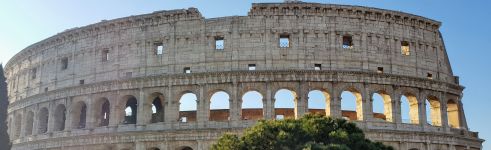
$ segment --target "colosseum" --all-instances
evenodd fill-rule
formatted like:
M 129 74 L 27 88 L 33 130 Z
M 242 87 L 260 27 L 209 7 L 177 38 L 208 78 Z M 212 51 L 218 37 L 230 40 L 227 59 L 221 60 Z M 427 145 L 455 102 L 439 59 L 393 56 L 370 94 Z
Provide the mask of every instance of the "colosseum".
M 459 78 L 453 74 L 439 27 L 441 23 L 431 19 L 401 12 L 368 7 L 298 2 L 280 3 L 254 3 L 247 16 L 234 16 L 215 18 L 204 18 L 196 8 L 160 11 L 110 20 L 68 30 L 29 46 L 14 56 L 7 64 L 5 70 L 8 83 L 10 105 L 8 111 L 9 136 L 15 150 L 207 150 L 224 133 L 240 133 L 261 119 L 297 118 L 307 113 L 319 113 L 328 116 L 349 119 L 363 129 L 369 139 L 382 142 L 399 150 L 480 150 L 484 141 L 480 139 L 477 132 L 468 131 L 462 100 L 464 86 L 459 85 Z M 294 96 L 292 108 L 281 108 L 276 105 L 283 100 L 274 97 L 279 90 L 287 90 Z M 309 105 L 309 95 L 313 90 L 322 93 L 324 108 L 312 109 Z M 355 96 L 356 109 L 351 111 L 341 109 L 343 91 Z M 376 93 L 383 98 L 383 113 L 373 113 L 373 97 Z M 217 92 L 226 95 L 226 100 L 219 102 L 224 108 L 214 110 L 212 98 Z M 260 95 L 253 99 L 245 99 L 247 94 Z M 245 107 L 246 103 L 256 103 L 258 107 Z M 408 103 L 407 112 L 401 107 L 401 103 Z M 184 110 L 182 105 L 187 105 L 193 109 Z M 402 114 L 408 114 L 409 118 L 403 119 Z

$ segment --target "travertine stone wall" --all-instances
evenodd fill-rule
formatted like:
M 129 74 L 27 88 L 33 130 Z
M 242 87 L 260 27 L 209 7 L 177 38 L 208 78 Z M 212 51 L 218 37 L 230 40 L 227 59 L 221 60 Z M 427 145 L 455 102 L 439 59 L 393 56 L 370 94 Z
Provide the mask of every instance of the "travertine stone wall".
M 32 45 L 20 52 L 10 60 L 5 69 L 9 87 L 9 131 L 14 149 L 160 149 L 207 149 L 223 132 L 241 132 L 244 128 L 252 126 L 261 110 L 245 111 L 241 108 L 242 96 L 249 91 L 256 91 L 263 96 L 262 115 L 264 119 L 274 119 L 278 114 L 299 117 L 309 112 L 307 105 L 309 91 L 318 90 L 325 94 L 327 107 L 322 114 L 334 117 L 346 117 L 357 123 L 371 139 L 392 145 L 397 149 L 480 149 L 482 141 L 476 133 L 468 130 L 462 103 L 462 87 L 452 72 L 439 29 L 439 22 L 419 16 L 393 11 L 366 7 L 293 2 L 289 3 L 261 3 L 253 5 L 248 15 L 205 19 L 196 8 L 166 11 L 111 20 L 68 30 Z M 274 106 L 274 94 L 281 89 L 288 89 L 296 94 L 295 108 L 277 110 Z M 230 109 L 216 112 L 210 110 L 210 96 L 219 90 L 229 94 Z M 357 112 L 342 112 L 341 107 L 341 94 L 344 90 L 351 92 L 357 97 Z M 197 112 L 179 112 L 180 98 L 185 93 L 196 94 Z M 384 95 L 385 114 L 372 114 L 372 97 L 374 93 Z M 401 116 L 401 96 L 408 97 L 411 107 L 411 123 L 403 123 Z M 124 111 L 129 102 L 134 102 L 136 116 L 126 117 Z M 158 115 L 152 114 L 151 105 L 156 98 L 163 105 Z M 430 101 L 432 122 L 426 123 L 426 101 Z M 280 47 L 280 37 L 288 37 L 289 47 Z M 224 49 L 216 49 L 215 39 L 224 39 Z M 352 47 L 343 47 L 345 37 L 352 37 Z M 409 43 L 409 56 L 402 53 L 404 43 Z M 163 46 L 162 54 L 158 54 L 158 44 Z M 243 118 L 249 114 L 256 115 L 250 120 Z M 182 122 L 182 115 L 190 117 L 187 122 Z M 250 65 L 255 65 L 256 70 L 248 70 Z M 191 73 L 185 73 L 188 67 Z M 106 109 L 102 106 L 108 104 Z

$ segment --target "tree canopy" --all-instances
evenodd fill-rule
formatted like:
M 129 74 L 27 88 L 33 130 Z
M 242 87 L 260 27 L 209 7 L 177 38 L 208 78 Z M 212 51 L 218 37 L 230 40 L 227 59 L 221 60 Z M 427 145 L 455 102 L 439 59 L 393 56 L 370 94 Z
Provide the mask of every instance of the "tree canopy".
M 7 89 L 6 78 L 5 78 L 2 64 L 0 64 L 0 149 L 5 150 L 9 150 L 10 148 L 10 142 L 9 137 L 7 131 L 8 131 L 7 122 L 7 112 L 9 101 L 8 102 Z
M 296 119 L 276 120 L 264 120 L 260 121 L 253 127 L 246 129 L 242 137 L 232 134 L 225 134 L 212 146 L 212 150 L 393 150 L 391 146 L 386 146 L 379 142 L 373 142 L 365 138 L 363 131 L 354 124 L 342 119 L 335 119 L 326 117 L 319 115 L 314 115 L 308 114 L 302 118 L 295 120 Z

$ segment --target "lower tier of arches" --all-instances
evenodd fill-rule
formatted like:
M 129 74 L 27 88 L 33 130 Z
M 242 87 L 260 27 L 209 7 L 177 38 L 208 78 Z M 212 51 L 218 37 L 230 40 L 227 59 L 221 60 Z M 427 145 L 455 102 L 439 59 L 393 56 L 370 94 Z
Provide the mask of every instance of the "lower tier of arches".
M 196 127 L 197 125 L 188 124 L 189 129 L 173 130 L 159 130 L 155 127 L 147 126 L 124 126 L 84 131 L 61 132 L 28 137 L 21 140 L 16 140 L 13 145 L 12 150 L 110 150 L 208 150 L 213 143 L 224 133 L 234 133 L 239 134 L 243 131 L 245 127 L 230 128 L 224 125 L 217 125 L 206 129 Z M 444 150 L 480 150 L 483 140 L 478 139 L 476 133 L 456 129 L 448 131 L 437 131 L 440 129 L 425 128 L 421 128 L 411 125 L 393 125 L 394 129 L 388 129 L 387 125 L 385 125 L 375 122 L 355 122 L 356 124 L 364 130 L 368 138 L 375 141 L 379 141 L 392 146 L 397 150 L 433 150 L 437 149 Z M 252 121 L 241 122 L 242 126 L 250 126 L 256 122 Z M 181 129 L 187 124 L 179 124 Z M 209 124 L 205 126 L 213 126 Z

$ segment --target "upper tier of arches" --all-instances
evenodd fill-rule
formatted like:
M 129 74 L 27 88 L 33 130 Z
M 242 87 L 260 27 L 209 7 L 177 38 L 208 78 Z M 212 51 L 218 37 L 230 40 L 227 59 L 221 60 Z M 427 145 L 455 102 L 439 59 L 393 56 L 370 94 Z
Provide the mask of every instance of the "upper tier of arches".
M 266 119 L 277 119 L 298 118 L 307 113 L 315 113 L 333 117 L 341 117 L 350 120 L 368 123 L 382 124 L 384 126 L 400 125 L 418 127 L 422 130 L 449 131 L 453 128 L 467 130 L 461 102 L 459 96 L 430 90 L 406 87 L 396 87 L 385 85 L 350 83 L 312 82 L 280 82 L 264 83 L 258 82 L 256 83 L 191 85 L 186 86 L 158 87 L 128 90 L 112 91 L 94 94 L 76 96 L 66 99 L 51 100 L 50 102 L 33 105 L 13 111 L 9 115 L 9 127 L 9 132 L 13 140 L 24 137 L 40 134 L 79 130 L 106 128 L 125 128 L 136 125 L 182 125 L 198 127 L 199 124 L 208 124 L 205 128 L 222 125 L 238 123 L 246 125 L 255 120 Z M 344 103 L 354 103 L 351 108 Z M 396 128 L 405 130 L 410 128 Z

